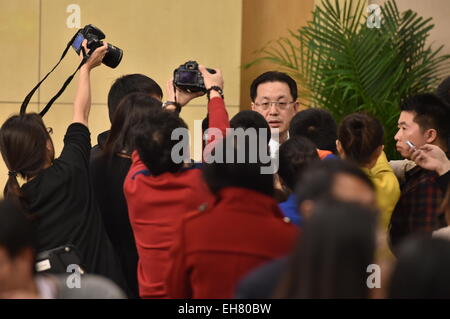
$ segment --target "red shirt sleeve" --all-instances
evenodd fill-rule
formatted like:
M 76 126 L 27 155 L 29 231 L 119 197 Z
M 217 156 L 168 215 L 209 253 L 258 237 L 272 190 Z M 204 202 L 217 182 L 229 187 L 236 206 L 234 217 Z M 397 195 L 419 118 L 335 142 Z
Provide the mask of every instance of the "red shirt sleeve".
M 215 97 L 210 100 L 208 104 L 208 109 L 209 119 L 208 128 L 215 128 L 219 129 L 224 137 L 226 133 L 226 129 L 230 127 L 229 118 L 228 114 L 225 107 L 224 100 L 219 97 Z M 208 138 L 208 144 L 214 141 L 214 134 Z
M 226 136 L 226 129 L 230 127 L 229 117 L 226 109 L 225 104 L 223 99 L 219 97 L 214 97 L 209 101 L 208 106 L 208 120 L 209 118 L 208 127 L 209 127 L 208 134 L 208 141 L 203 154 L 209 154 L 212 150 L 217 142 L 221 139 Z M 220 139 L 215 138 L 220 136 Z M 205 155 L 202 159 L 204 160 Z

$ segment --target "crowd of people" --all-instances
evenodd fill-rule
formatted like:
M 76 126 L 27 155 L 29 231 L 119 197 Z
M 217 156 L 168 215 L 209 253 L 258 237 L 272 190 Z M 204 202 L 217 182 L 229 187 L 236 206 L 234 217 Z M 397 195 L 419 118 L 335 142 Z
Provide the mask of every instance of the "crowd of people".
M 371 114 L 360 112 L 349 114 L 338 124 L 328 111 L 317 107 L 299 111 L 297 84 L 288 74 L 275 71 L 264 72 L 250 86 L 251 110 L 244 110 L 229 119 L 224 98 L 224 80 L 220 69 L 212 73 L 200 64 L 199 69 L 204 80 L 205 91 L 192 93 L 179 89 L 171 79 L 166 83 L 166 98 L 157 82 L 142 74 L 131 74 L 120 77 L 112 85 L 108 95 L 108 106 L 111 128 L 97 136 L 97 144 L 92 147 L 88 123 L 91 104 L 90 74 L 101 62 L 107 51 L 107 44 L 94 51 L 80 70 L 71 123 L 67 129 L 61 154 L 56 157 L 50 132 L 39 115 L 32 113 L 10 116 L 0 128 L 0 150 L 9 173 L 0 207 L 0 298 L 388 298 L 450 298 L 447 269 L 450 265 L 450 80 L 444 81 L 436 91 L 409 97 L 401 105 L 395 144 L 403 160 L 389 161 L 384 151 L 385 136 L 383 124 Z M 203 161 L 195 163 L 185 151 L 182 161 L 175 161 L 173 155 L 179 141 L 173 138 L 175 130 L 188 128 L 179 114 L 191 100 L 204 94 L 208 96 L 207 115 L 203 122 Z M 258 132 L 254 141 L 246 134 L 241 141 L 230 129 Z M 263 171 L 268 157 L 277 163 L 275 171 Z M 78 274 L 80 285 L 75 288 L 68 283 Z M 75 274 L 65 269 L 75 264 L 78 268 Z

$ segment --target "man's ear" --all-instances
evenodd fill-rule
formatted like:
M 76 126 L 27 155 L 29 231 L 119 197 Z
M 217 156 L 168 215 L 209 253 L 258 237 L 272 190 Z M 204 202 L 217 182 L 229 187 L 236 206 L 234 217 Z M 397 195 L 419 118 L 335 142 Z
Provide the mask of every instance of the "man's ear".
M 254 102 L 252 102 L 251 105 L 251 109 L 254 111 L 256 111 L 256 106 Z
M 299 103 L 297 100 L 294 104 L 294 108 L 293 106 L 295 112 L 298 112 L 299 107 Z
M 437 131 L 434 129 L 429 129 L 425 131 L 425 136 L 426 142 L 427 144 L 431 144 L 437 140 Z
M 52 152 L 53 150 L 53 144 L 51 140 L 49 138 L 46 143 L 46 145 L 47 151 Z

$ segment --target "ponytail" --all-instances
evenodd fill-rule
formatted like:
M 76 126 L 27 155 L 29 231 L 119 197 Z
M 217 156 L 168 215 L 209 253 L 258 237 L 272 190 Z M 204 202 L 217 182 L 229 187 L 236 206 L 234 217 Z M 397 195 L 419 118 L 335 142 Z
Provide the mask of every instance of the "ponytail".
M 24 194 L 23 193 L 17 179 L 17 173 L 12 171 L 11 170 L 8 174 L 8 179 L 5 186 L 4 193 L 4 198 L 11 201 L 19 204 L 24 208 L 26 207 Z
M 28 179 L 37 175 L 42 169 L 49 158 L 49 152 L 47 148 L 48 141 L 52 141 L 40 115 L 35 113 L 27 113 L 20 115 L 13 115 L 4 122 L 0 129 L 0 151 L 5 164 L 9 171 L 7 181 L 4 190 L 4 197 L 19 204 L 24 208 L 27 208 L 25 195 L 22 191 L 18 181 L 18 175 L 24 179 Z
M 370 161 L 374 153 L 378 147 L 384 144 L 384 129 L 380 122 L 374 117 L 365 113 L 354 113 L 346 116 L 343 120 L 338 130 L 338 138 L 347 157 L 359 165 L 365 165 Z

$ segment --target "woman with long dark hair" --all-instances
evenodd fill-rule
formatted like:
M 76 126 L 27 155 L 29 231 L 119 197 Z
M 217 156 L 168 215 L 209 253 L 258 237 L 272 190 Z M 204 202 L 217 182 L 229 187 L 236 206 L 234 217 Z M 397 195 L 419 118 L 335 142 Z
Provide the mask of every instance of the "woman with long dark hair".
M 5 187 L 4 196 L 26 207 L 29 212 L 37 234 L 36 251 L 40 252 L 68 245 L 74 246 L 79 254 L 81 264 L 87 272 L 99 274 L 109 278 L 123 287 L 123 280 L 118 261 L 104 228 L 93 194 L 89 175 L 90 133 L 87 127 L 91 103 L 90 82 L 90 71 L 100 64 L 107 51 L 106 42 L 103 47 L 96 49 L 80 70 L 78 85 L 73 108 L 73 121 L 69 126 L 64 138 L 64 146 L 60 156 L 55 159 L 53 143 L 42 119 L 38 114 L 24 114 L 12 116 L 5 121 L 0 130 L 0 148 L 2 156 L 9 171 L 9 177 Z M 17 177 L 21 178 L 26 182 L 20 187 Z
M 370 264 L 374 263 L 376 243 L 377 213 L 371 209 L 352 203 L 347 203 L 328 200 L 318 204 L 306 225 L 295 250 L 291 257 L 289 268 L 281 282 L 275 297 L 280 298 L 322 299 L 337 298 L 368 298 L 370 294 L 366 283 L 368 275 L 367 269 Z

